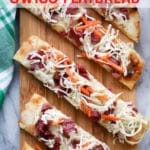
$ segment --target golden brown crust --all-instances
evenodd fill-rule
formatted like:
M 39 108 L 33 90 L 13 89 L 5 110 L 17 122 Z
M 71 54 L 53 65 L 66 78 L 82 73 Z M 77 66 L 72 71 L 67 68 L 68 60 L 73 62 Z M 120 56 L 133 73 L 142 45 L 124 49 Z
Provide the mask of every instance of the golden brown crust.
M 130 39 L 134 41 L 134 42 L 138 42 L 140 35 L 140 16 L 139 12 L 137 8 L 128 8 L 129 16 L 130 19 L 128 20 L 127 21 L 124 25 L 120 25 L 117 20 L 109 21 L 110 22 L 116 27 Z M 101 13 L 100 9 L 95 9 L 98 13 L 99 14 L 104 17 L 103 13 Z
M 21 63 L 23 65 L 28 68 L 28 65 L 26 63 L 26 55 L 30 52 L 34 50 L 41 50 L 39 49 L 47 50 L 49 48 L 54 48 L 48 44 L 48 43 L 40 39 L 40 38 L 36 36 L 32 36 L 25 42 L 24 42 L 22 46 L 18 51 L 14 57 L 14 59 Z M 132 65 L 133 63 L 134 74 L 130 77 L 123 77 L 123 76 L 118 80 L 130 89 L 134 89 L 132 88 L 134 87 L 142 72 L 144 66 L 144 62 L 139 55 L 139 54 L 135 53 L 137 52 L 131 48 L 130 49 L 130 57 L 129 55 L 131 62 Z
M 129 57 L 130 57 L 132 68 L 133 66 L 134 74 L 130 77 L 122 77 L 120 80 L 120 82 L 127 86 L 129 89 L 133 89 L 137 81 L 142 73 L 142 71 L 144 67 L 144 62 L 139 55 L 140 54 L 138 54 L 133 50 L 132 50 Z
M 140 30 L 141 32 L 140 27 L 140 22 L 141 18 L 140 20 L 140 14 L 138 10 L 138 8 L 134 8 L 129 10 L 132 10 L 131 13 L 132 18 L 136 19 L 135 20 L 134 24 L 135 26 L 136 31 L 137 31 L 135 35 L 135 39 L 134 36 L 132 35 L 128 35 L 130 36 L 132 36 L 134 37 L 132 37 L 133 41 L 138 42 L 140 37 Z
M 43 105 L 44 104 L 48 102 L 43 97 L 36 94 L 34 94 L 31 98 L 29 102 L 25 105 L 25 108 L 21 113 L 19 124 L 20 127 L 30 133 L 31 135 L 35 135 L 35 124 L 41 111 L 41 109 Z
M 134 143 L 139 143 L 139 140 L 142 139 L 142 138 L 146 132 L 149 128 L 150 126 L 150 122 L 147 123 L 149 124 L 144 124 L 143 122 L 142 127 L 142 128 L 140 132 L 138 132 L 135 136 L 131 137 L 127 137 L 127 139 L 129 143 L 129 144 L 134 145 L 136 144 Z
M 46 42 L 42 41 L 39 37 L 35 36 L 31 36 L 28 40 L 23 43 L 21 47 L 17 52 L 14 57 L 14 59 L 21 63 L 23 65 L 27 67 L 26 63 L 25 65 L 26 55 L 30 52 L 31 52 L 35 50 L 41 50 L 39 49 L 47 50 L 48 48 L 52 48 L 52 46 L 51 46 Z

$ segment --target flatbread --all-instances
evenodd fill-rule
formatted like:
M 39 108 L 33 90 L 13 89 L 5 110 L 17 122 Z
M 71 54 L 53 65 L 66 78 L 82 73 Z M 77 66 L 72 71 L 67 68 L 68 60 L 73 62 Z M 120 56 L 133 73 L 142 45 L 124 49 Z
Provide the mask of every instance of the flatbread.
M 61 6 L 61 3 L 52 8 L 48 5 L 41 7 L 41 5 L 36 5 L 33 3 L 34 7 L 33 8 L 29 5 L 22 4 L 22 6 L 39 18 L 50 25 L 53 30 L 57 31 L 60 35 L 64 37 L 70 41 L 76 46 L 84 53 L 81 57 L 84 57 L 97 63 L 103 68 L 110 72 L 114 78 L 115 78 L 130 89 L 133 89 L 141 74 L 144 66 L 144 61 L 134 49 L 129 46 L 124 42 L 118 38 L 116 29 L 115 31 L 109 24 L 108 28 L 105 28 L 102 21 L 97 20 L 89 15 L 84 8 L 74 9 L 66 9 L 67 5 Z M 95 25 L 86 26 L 86 24 L 90 19 L 95 22 L 96 21 Z M 64 8 L 63 12 L 60 8 Z M 58 16 L 58 20 L 56 19 Z M 99 23 L 102 22 L 102 24 Z
M 137 144 L 141 139 L 149 127 L 149 121 L 145 117 L 141 115 L 133 105 L 126 102 L 120 99 L 119 96 L 121 94 L 115 94 L 111 92 L 106 88 L 98 81 L 82 66 L 78 66 L 73 62 L 64 54 L 50 45 L 46 42 L 35 36 L 31 36 L 21 47 L 14 57 L 14 59 L 21 63 L 25 67 L 29 70 L 29 72 L 35 76 L 39 80 L 48 88 L 59 96 L 63 97 L 76 108 L 84 112 L 88 117 L 96 119 L 98 123 L 106 128 L 110 132 L 118 137 L 120 141 L 125 141 L 132 145 Z M 41 98 L 37 98 L 33 102 L 32 98 L 30 103 L 25 106 L 26 110 L 22 113 L 21 117 L 20 126 L 27 131 L 34 135 L 34 123 L 33 116 L 40 111 L 42 105 L 46 101 Z M 115 124 L 110 124 L 111 120 L 115 122 Z M 132 129 L 130 127 L 132 123 Z
M 45 98 L 37 94 L 33 94 L 29 102 L 25 105 L 25 109 L 21 112 L 21 118 L 20 116 L 19 126 L 30 134 L 49 147 L 50 149 L 54 148 L 58 148 L 74 149 L 80 147 L 84 150 L 98 148 L 102 148 L 105 150 L 109 150 L 108 146 L 94 137 L 74 123 L 74 121 L 69 117 L 68 117 L 54 107 L 50 106 Z M 33 149 L 29 147 L 29 145 L 25 143 L 22 150 L 26 150 L 28 147 L 32 150 Z

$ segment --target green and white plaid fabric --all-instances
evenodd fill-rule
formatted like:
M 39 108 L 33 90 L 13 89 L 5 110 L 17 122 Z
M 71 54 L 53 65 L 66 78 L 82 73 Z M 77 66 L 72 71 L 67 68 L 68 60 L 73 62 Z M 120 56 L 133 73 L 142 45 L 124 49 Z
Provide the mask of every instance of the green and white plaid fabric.
M 12 60 L 15 50 L 15 29 L 14 27 L 16 10 L 15 6 L 10 4 L 7 0 L 0 0 L 0 106 L 2 105 L 4 98 L 4 96 L 10 83 L 12 79 L 14 67 L 13 69 L 13 60 Z

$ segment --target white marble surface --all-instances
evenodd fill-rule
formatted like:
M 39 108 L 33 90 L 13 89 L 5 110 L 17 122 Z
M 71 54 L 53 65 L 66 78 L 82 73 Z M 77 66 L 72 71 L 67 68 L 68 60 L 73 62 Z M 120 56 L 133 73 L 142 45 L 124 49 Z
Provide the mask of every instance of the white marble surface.
M 19 109 L 19 68 L 18 64 L 15 64 L 15 69 L 14 78 L 8 91 L 3 107 L 0 111 L 0 150 L 19 150 L 19 129 L 18 127 Z M 141 38 L 139 44 L 136 45 L 136 48 L 138 51 L 142 56 L 146 62 L 145 64 L 145 68 L 143 72 L 142 76 L 137 85 L 137 104 L 140 111 L 142 113 L 147 117 L 150 119 L 150 27 L 150 9 L 140 9 L 141 19 Z M 150 150 L 150 131 L 148 132 L 147 132 L 145 136 L 139 145 L 139 150 Z M 17 27 L 17 33 L 18 31 L 18 25 Z

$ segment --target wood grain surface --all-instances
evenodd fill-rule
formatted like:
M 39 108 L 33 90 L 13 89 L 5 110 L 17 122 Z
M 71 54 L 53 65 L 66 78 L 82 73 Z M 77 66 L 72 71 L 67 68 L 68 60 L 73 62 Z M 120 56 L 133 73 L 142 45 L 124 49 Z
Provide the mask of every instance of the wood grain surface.
M 59 49 L 66 54 L 73 60 L 77 63 L 82 65 L 89 70 L 90 73 L 94 75 L 96 79 L 103 83 L 106 87 L 112 90 L 112 92 L 116 93 L 120 92 L 124 92 L 121 97 L 126 100 L 131 101 L 136 104 L 135 89 L 131 91 L 119 83 L 110 75 L 106 71 L 102 69 L 95 63 L 91 61 L 83 59 L 79 59 L 75 56 L 80 53 L 79 52 L 78 48 L 74 46 L 66 40 L 62 38 L 55 32 L 46 24 L 22 8 L 20 11 L 20 44 L 27 39 L 30 35 L 36 35 L 50 43 L 52 45 Z M 137 146 L 131 146 L 127 144 L 120 144 L 116 141 L 114 145 L 112 135 L 108 133 L 105 129 L 101 127 L 97 123 L 93 122 L 88 118 L 80 111 L 71 106 L 65 99 L 60 99 L 52 92 L 42 86 L 42 84 L 31 75 L 27 73 L 27 70 L 20 65 L 20 112 L 24 108 L 25 104 L 29 99 L 33 93 L 37 93 L 42 95 L 46 97 L 51 105 L 53 105 L 67 115 L 71 116 L 76 123 L 99 139 L 107 143 L 111 150 L 137 150 Z M 34 146 L 36 142 L 37 143 L 42 146 L 43 150 L 47 148 L 42 144 L 40 143 L 33 137 L 21 130 L 20 133 L 20 149 L 22 148 L 23 142 L 27 141 L 30 145 Z M 90 14 L 100 18 L 97 14 L 90 10 Z M 128 42 L 130 41 L 121 34 L 121 38 Z

